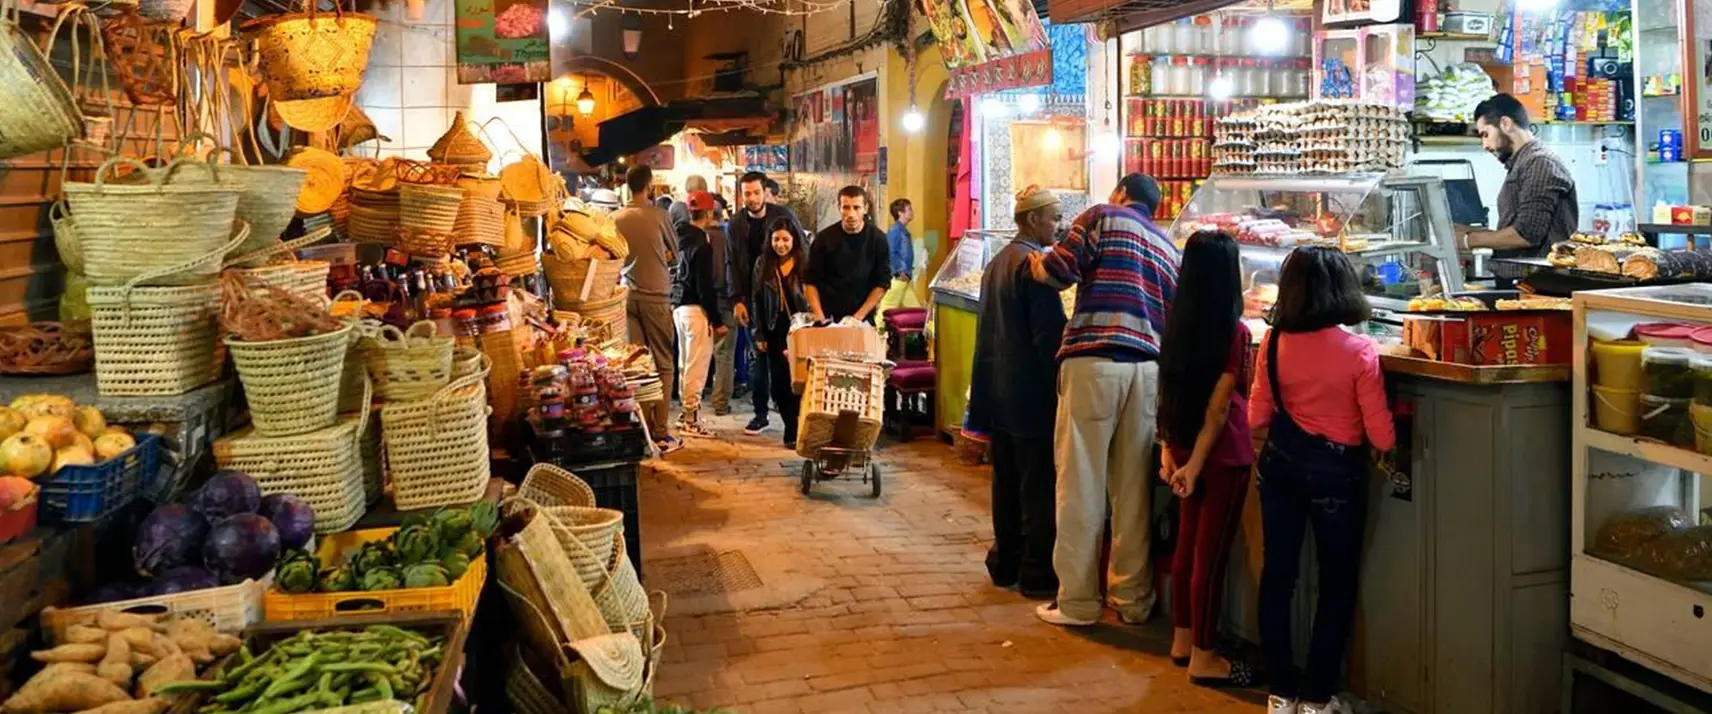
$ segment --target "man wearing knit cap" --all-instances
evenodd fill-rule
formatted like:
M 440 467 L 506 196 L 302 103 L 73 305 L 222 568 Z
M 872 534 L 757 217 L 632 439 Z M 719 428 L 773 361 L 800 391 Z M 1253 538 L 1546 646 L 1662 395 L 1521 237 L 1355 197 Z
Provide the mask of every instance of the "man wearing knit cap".
M 993 544 L 985 560 L 993 584 L 1000 587 L 1015 587 L 1028 598 L 1051 599 L 1059 585 L 1052 566 L 1055 531 L 1054 417 L 1057 405 L 1056 357 L 1067 321 L 1058 291 L 1030 278 L 1028 256 L 1048 249 L 1062 215 L 1057 196 L 1037 186 L 1031 186 L 1016 194 L 1014 212 L 1018 236 L 994 256 L 982 277 L 982 293 L 968 409 L 969 428 L 991 435 Z
M 1161 196 L 1154 180 L 1137 173 L 1124 176 L 1105 204 L 1093 206 L 1078 216 L 1062 242 L 1029 257 L 1031 277 L 1055 289 L 1077 288 L 1076 303 L 1057 355 L 1060 375 L 1055 430 L 1057 517 L 1053 565 L 1060 582 L 1057 601 L 1039 606 L 1037 616 L 1047 622 L 1068 627 L 1095 624 L 1103 610 L 1097 570 L 1109 502 L 1111 542 L 1106 603 L 1128 624 L 1141 624 L 1151 615 L 1155 601 L 1150 563 L 1149 478 L 1155 430 L 1159 344 L 1175 289 L 1180 252 L 1166 234 L 1150 220 Z

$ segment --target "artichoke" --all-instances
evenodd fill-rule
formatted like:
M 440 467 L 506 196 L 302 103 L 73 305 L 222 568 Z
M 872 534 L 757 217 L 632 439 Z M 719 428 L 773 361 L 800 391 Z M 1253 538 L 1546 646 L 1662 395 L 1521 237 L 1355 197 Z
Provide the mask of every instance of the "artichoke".
M 497 530 L 500 520 L 500 511 L 498 505 L 488 500 L 482 500 L 472 505 L 466 509 L 476 533 L 484 540 L 492 535 Z
M 282 551 L 277 562 L 277 567 L 283 567 L 291 563 L 298 561 L 307 561 L 318 564 L 315 556 L 306 549 L 299 548 Z
M 462 552 L 451 550 L 443 552 L 439 563 L 450 580 L 455 581 L 462 577 L 470 566 L 470 558 Z
M 411 588 L 442 587 L 450 584 L 447 571 L 439 565 L 430 563 L 407 566 L 404 570 L 404 587 Z
M 400 524 L 399 529 L 402 530 L 415 526 L 421 526 L 432 525 L 432 515 L 424 512 L 416 512 L 405 517 Z
M 486 540 L 476 532 L 472 530 L 453 544 L 454 548 L 472 560 L 485 552 Z
M 402 564 L 415 564 L 434 560 L 439 548 L 439 542 L 436 538 L 432 527 L 425 525 L 415 525 L 398 530 L 393 536 L 393 541 L 398 560 Z
M 276 582 L 283 592 L 297 594 L 312 592 L 316 586 L 318 575 L 318 563 L 312 558 L 295 557 L 279 565 L 276 570 Z
M 381 567 L 365 571 L 361 579 L 362 591 L 375 591 L 400 589 L 403 584 L 398 569 L 390 567 Z
M 436 513 L 433 520 L 436 533 L 442 542 L 455 542 L 472 529 L 473 525 L 473 520 L 469 512 L 463 509 L 447 509 Z
M 363 575 L 370 571 L 389 567 L 393 565 L 395 557 L 392 544 L 385 541 L 375 541 L 363 545 L 351 559 L 351 565 L 358 575 Z
M 318 590 L 325 593 L 353 591 L 357 589 L 356 577 L 350 568 L 340 565 L 320 572 Z

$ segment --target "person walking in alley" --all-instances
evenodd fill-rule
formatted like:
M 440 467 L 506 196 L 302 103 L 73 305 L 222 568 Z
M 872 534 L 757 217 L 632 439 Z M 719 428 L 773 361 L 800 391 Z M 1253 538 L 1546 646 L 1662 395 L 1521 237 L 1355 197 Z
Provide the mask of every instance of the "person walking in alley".
M 674 228 L 678 227 L 690 222 L 690 209 L 688 203 L 688 196 L 701 192 L 708 192 L 708 187 L 706 179 L 699 175 L 692 175 L 685 179 L 684 189 L 685 193 L 684 200 L 674 201 L 668 210 Z
M 765 364 L 757 363 L 756 368 L 768 370 L 773 401 L 784 423 L 783 444 L 790 449 L 796 449 L 797 423 L 801 398 L 793 390 L 790 359 L 786 352 L 787 341 L 792 315 L 807 311 L 801 276 L 807 259 L 801 236 L 786 218 L 776 218 L 768 225 L 769 249 L 759 257 L 753 271 L 751 304 L 755 307 L 752 324 L 756 337 L 756 349 L 765 357 Z
M 847 317 L 872 324 L 875 310 L 891 281 L 890 248 L 883 233 L 868 220 L 866 192 L 859 186 L 847 185 L 837 193 L 840 220 L 820 231 L 809 246 L 807 266 L 804 277 L 805 293 L 810 310 L 818 320 L 840 321 Z
M 749 172 L 739 178 L 742 205 L 727 224 L 726 231 L 730 248 L 727 252 L 727 270 L 734 317 L 737 323 L 750 328 L 752 345 L 759 341 L 759 332 L 751 322 L 749 301 L 754 293 L 753 268 L 758 258 L 770 250 L 767 227 L 782 219 L 802 238 L 805 234 L 798 220 L 787 207 L 768 201 L 766 186 L 771 179 L 761 172 Z M 762 355 L 756 350 L 751 355 L 750 384 L 754 415 L 745 428 L 745 434 L 758 435 L 768 428 L 769 375 Z
M 718 309 L 713 256 L 706 229 L 713 224 L 717 205 L 710 194 L 704 191 L 690 194 L 686 201 L 690 211 L 690 221 L 678 227 L 680 259 L 672 290 L 673 316 L 681 349 L 679 361 L 684 377 L 681 383 L 682 412 L 678 431 L 685 436 L 704 437 L 713 435 L 701 422 L 699 408 L 711 360 L 714 340 L 728 332 Z
M 1216 653 L 1218 614 L 1223 607 L 1222 588 L 1227 559 L 1248 490 L 1253 451 L 1248 424 L 1246 358 L 1252 335 L 1240 319 L 1243 307 L 1238 245 L 1227 233 L 1204 230 L 1189 237 L 1183 250 L 1178 289 L 1167 319 L 1159 361 L 1160 389 L 1158 432 L 1163 447 L 1161 476 L 1179 498 L 1179 525 L 1171 573 L 1172 661 L 1187 668 L 1192 682 L 1209 686 L 1252 684 L 1252 670 Z
M 625 181 L 631 195 L 629 205 L 611 214 L 615 226 L 629 247 L 622 271 L 623 284 L 628 288 L 626 306 L 627 332 L 630 343 L 646 346 L 655 365 L 666 399 L 651 405 L 644 412 L 645 422 L 661 453 L 669 453 L 683 447 L 669 429 L 669 409 L 676 373 L 674 358 L 676 341 L 672 315 L 672 267 L 677 261 L 677 240 L 667 212 L 648 200 L 648 190 L 653 178 L 651 168 L 638 164 L 628 171 Z
M 1391 412 L 1387 405 L 1377 348 L 1370 338 L 1341 329 L 1367 321 L 1371 312 L 1355 268 L 1337 248 L 1305 247 L 1291 252 L 1282 265 L 1270 332 L 1256 360 L 1256 374 L 1247 411 L 1257 439 L 1263 441 L 1257 464 L 1264 548 L 1259 600 L 1259 628 L 1270 688 L 1268 714 L 1349 714 L 1348 706 L 1334 698 L 1352 628 L 1358 590 L 1358 573 L 1364 538 L 1367 486 L 1367 445 L 1383 453 L 1394 447 L 1396 439 Z M 1318 594 L 1305 671 L 1298 674 L 1292 649 L 1291 613 L 1305 531 L 1311 524 L 1318 571 Z
M 1028 255 L 1047 249 L 1062 218 L 1057 196 L 1035 185 L 1017 193 L 1014 212 L 1018 235 L 991 259 L 984 271 L 968 408 L 968 428 L 991 436 L 993 542 L 985 561 L 994 586 L 1018 589 L 1026 598 L 1051 599 L 1060 586 L 1053 570 L 1055 478 L 1053 451 L 1053 417 L 1057 406 L 1056 357 L 1067 321 L 1058 292 L 1028 277 Z
M 913 238 L 908 227 L 915 217 L 914 207 L 909 200 L 900 198 L 890 204 L 889 210 L 893 223 L 887 232 L 892 280 L 876 312 L 877 319 L 883 321 L 884 313 L 890 309 L 900 307 L 918 307 L 921 303 L 915 296 L 912 282 L 915 260 Z
M 726 207 L 717 194 L 712 194 L 718 204 L 714 222 L 706 228 L 713 260 L 714 284 L 718 297 L 718 307 L 721 323 L 731 329 L 716 338 L 713 348 L 712 386 L 708 401 L 715 416 L 726 416 L 730 410 L 730 402 L 735 386 L 735 359 L 738 340 L 734 310 L 735 303 L 731 277 L 730 244 L 731 240 L 725 229 L 727 222 Z
M 1167 309 L 1176 292 L 1178 249 L 1150 219 L 1161 197 L 1154 180 L 1136 172 L 1123 178 L 1106 203 L 1090 207 L 1075 219 L 1064 241 L 1029 257 L 1031 276 L 1057 290 L 1077 287 L 1076 304 L 1059 351 L 1058 401 L 1054 440 L 1057 480 L 1056 539 L 1052 564 L 1060 582 L 1057 600 L 1037 607 L 1037 617 L 1051 624 L 1086 627 L 1098 621 L 1102 608 L 1097 571 L 1109 502 L 1111 538 L 1106 601 L 1127 624 L 1141 624 L 1151 616 L 1155 600 L 1149 556 L 1150 534 L 1148 486 L 1158 390 L 1158 358 Z

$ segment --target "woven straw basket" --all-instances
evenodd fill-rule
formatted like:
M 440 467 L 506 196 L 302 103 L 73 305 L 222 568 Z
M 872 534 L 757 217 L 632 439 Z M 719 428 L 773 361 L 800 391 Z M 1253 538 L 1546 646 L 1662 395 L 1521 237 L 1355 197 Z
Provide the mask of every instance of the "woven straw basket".
M 6 8 L 0 20 L 0 90 L 0 125 L 6 128 L 0 135 L 0 159 L 8 159 L 61 146 L 70 140 L 83 135 L 85 123 L 71 92 L 29 36 L 17 26 L 10 2 L 0 6 Z
M 641 698 L 647 677 L 648 659 L 642 642 L 628 631 L 570 642 L 569 647 L 579 655 L 570 665 L 568 698 L 577 711 L 596 712 L 605 707 L 627 708 Z
M 437 335 L 435 323 L 431 321 L 419 321 L 403 332 L 390 325 L 381 326 L 372 339 L 365 338 L 363 353 L 367 369 L 374 380 L 377 397 L 387 402 L 406 402 L 431 398 L 451 381 L 454 342 L 451 337 Z
M 216 440 L 212 449 L 219 468 L 242 471 L 256 480 L 263 494 L 290 493 L 302 498 L 314 511 L 316 533 L 340 532 L 349 528 L 365 513 L 365 487 L 359 440 L 368 425 L 367 409 L 330 427 L 302 434 L 280 437 L 264 436 L 251 427 Z
M 505 214 L 503 205 L 499 200 L 479 196 L 466 190 L 454 227 L 455 240 L 457 244 L 483 244 L 501 248 L 505 246 L 504 221 Z
M 554 293 L 555 302 L 562 304 L 578 303 L 582 304 L 597 303 L 610 298 L 618 291 L 623 268 L 623 260 L 565 259 L 554 253 L 545 253 L 540 260 L 548 282 Z M 587 290 L 586 297 L 581 294 L 586 286 Z
M 498 177 L 482 173 L 462 173 L 455 181 L 455 185 L 466 190 L 467 194 L 489 199 L 497 200 L 501 198 L 502 186 Z
M 327 302 L 327 281 L 331 264 L 325 261 L 295 261 L 270 264 L 259 267 L 233 269 L 250 289 L 275 287 L 302 297 L 314 304 L 325 306 Z
M 486 424 L 488 413 L 487 392 L 483 382 L 488 370 L 483 369 L 452 381 L 430 398 L 418 401 L 388 403 L 381 408 L 382 432 L 395 505 L 402 510 L 466 504 L 480 498 L 485 491 L 490 475 L 490 466 Z
M 336 421 L 341 381 L 346 355 L 355 325 L 348 321 L 340 330 L 317 336 L 257 342 L 249 342 L 228 338 L 226 342 L 247 397 L 252 420 L 258 432 L 267 436 L 289 436 L 326 428 Z
M 456 225 L 464 195 L 463 189 L 454 187 L 407 183 L 402 183 L 399 188 L 400 224 L 407 229 L 415 229 L 437 233 L 451 233 Z
M 541 678 L 525 660 L 520 650 L 521 644 L 514 644 L 507 652 L 505 692 L 508 703 L 520 714 L 572 714 L 556 693 L 543 682 Z M 557 672 L 551 679 L 557 684 Z
M 592 488 L 572 473 L 554 465 L 538 463 L 532 466 L 519 487 L 519 497 L 533 502 L 548 519 L 556 538 L 578 576 L 599 607 L 603 618 L 614 631 L 630 631 L 638 637 L 648 637 L 649 603 L 625 549 L 622 512 L 597 507 Z
M 396 243 L 413 257 L 440 259 L 450 255 L 453 244 L 453 235 L 449 232 L 439 232 L 417 228 L 401 228 Z
M 615 337 L 621 337 L 627 334 L 625 307 L 628 290 L 625 286 L 619 286 L 611 297 L 583 302 L 559 299 L 557 289 L 554 294 L 554 308 L 577 313 L 585 326 L 597 327 L 606 325 Z
M 540 271 L 541 265 L 534 253 L 523 253 L 509 256 L 502 256 L 494 261 L 494 266 L 507 276 L 516 277 L 537 275 Z
M 219 181 L 175 181 L 183 162 L 175 161 L 162 174 L 143 185 L 125 185 L 107 182 L 111 171 L 122 164 L 146 171 L 148 167 L 132 158 L 113 157 L 100 166 L 94 183 L 68 182 L 64 186 L 91 286 L 118 285 L 162 267 L 188 265 L 195 267 L 159 275 L 146 285 L 188 285 L 209 281 L 219 273 L 221 252 L 211 261 L 197 260 L 216 252 L 232 238 L 239 186 Z M 196 164 L 194 170 L 217 171 L 212 164 Z M 249 233 L 247 224 L 242 228 L 246 238 Z
M 480 350 L 470 347 L 458 347 L 453 350 L 452 363 L 452 378 L 456 379 L 477 373 L 485 367 L 486 357 Z
M 287 229 L 296 211 L 296 203 L 309 175 L 308 170 L 286 166 L 252 166 L 235 163 L 242 158 L 237 151 L 216 145 L 208 162 L 221 153 L 233 157 L 234 164 L 219 164 L 217 169 L 203 171 L 193 168 L 205 162 L 192 158 L 182 158 L 177 161 L 185 165 L 177 172 L 176 183 L 184 185 L 218 183 L 231 184 L 240 191 L 234 217 L 249 224 L 251 228 L 249 239 L 236 249 L 238 255 L 252 254 L 279 245 L 278 237 Z M 133 174 L 126 183 L 140 183 L 142 178 L 149 176 L 164 178 L 171 169 L 170 165 Z M 199 132 L 191 132 L 180 139 L 181 146 L 191 146 L 202 138 L 213 138 Z
M 56 249 L 61 260 L 69 272 L 82 274 L 85 268 L 82 248 L 77 236 L 75 223 L 71 220 L 66 202 L 62 198 L 51 205 L 49 213 Z
M 820 448 L 831 443 L 839 414 L 844 411 L 854 411 L 859 415 L 854 444 L 846 445 L 851 448 L 872 448 L 881 430 L 884 402 L 885 366 L 878 363 L 822 357 L 810 358 L 808 376 L 803 392 L 799 424 L 797 453 L 805 458 L 814 458 Z
M 247 24 L 243 30 L 254 34 L 260 71 L 273 101 L 282 102 L 343 97 L 348 99 L 361 86 L 377 24 L 375 17 L 354 13 L 345 13 L 336 1 L 333 16 L 317 13 L 312 3 L 308 12 L 265 16 Z M 344 118 L 345 111 L 338 111 L 338 118 L 327 126 L 335 125 Z
M 470 129 L 462 111 L 456 111 L 449 128 L 426 152 L 430 159 L 437 162 L 454 165 L 474 165 L 485 166 L 492 157 L 492 153 Z

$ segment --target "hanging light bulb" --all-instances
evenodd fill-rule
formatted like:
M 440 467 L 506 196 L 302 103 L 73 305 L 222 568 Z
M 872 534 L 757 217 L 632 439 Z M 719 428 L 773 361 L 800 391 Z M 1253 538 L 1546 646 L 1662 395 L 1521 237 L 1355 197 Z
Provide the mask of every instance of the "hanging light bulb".
M 1234 84 L 1228 75 L 1221 72 L 1210 81 L 1207 87 L 1208 98 L 1214 101 L 1225 101 L 1231 98 L 1234 92 Z
M 1289 28 L 1283 20 L 1270 14 L 1260 18 L 1254 22 L 1249 33 L 1249 40 L 1257 52 L 1264 55 L 1275 55 L 1282 54 L 1289 44 Z
M 1060 132 L 1056 127 L 1048 128 L 1048 130 L 1044 137 L 1044 142 L 1047 149 L 1056 150 L 1062 146 L 1062 136 Z
M 592 116 L 596 107 L 596 99 L 587 87 L 586 82 L 584 88 L 578 96 L 576 100 L 576 105 L 579 113 L 586 117 Z
M 1121 151 L 1121 140 L 1114 132 L 1105 131 L 1096 135 L 1094 139 L 1094 150 L 1100 158 L 1109 160 L 1117 158 Z
M 902 128 L 909 133 L 919 133 L 923 128 L 925 124 L 925 118 L 916 105 L 912 104 L 907 112 L 902 116 L 901 121 Z
M 1019 112 L 1027 114 L 1031 114 L 1039 110 L 1041 105 L 1039 94 L 1029 93 L 1019 95 L 1017 105 Z

